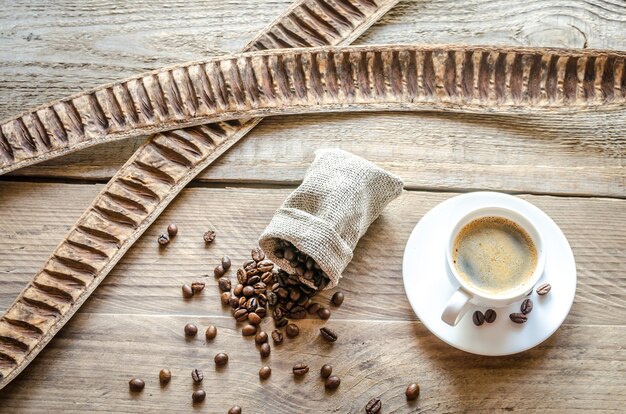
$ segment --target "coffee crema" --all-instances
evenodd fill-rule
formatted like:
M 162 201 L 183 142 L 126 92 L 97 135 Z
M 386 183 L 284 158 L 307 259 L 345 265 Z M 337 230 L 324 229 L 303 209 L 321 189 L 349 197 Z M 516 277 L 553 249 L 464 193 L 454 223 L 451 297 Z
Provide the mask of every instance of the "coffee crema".
M 538 258 L 537 249 L 530 235 L 514 221 L 503 217 L 493 216 L 486 216 L 474 220 L 465 225 L 459 232 L 454 241 L 452 253 L 452 258 L 457 271 L 462 278 L 470 285 L 479 290 L 491 294 L 503 294 L 520 286 L 530 279 L 537 265 Z

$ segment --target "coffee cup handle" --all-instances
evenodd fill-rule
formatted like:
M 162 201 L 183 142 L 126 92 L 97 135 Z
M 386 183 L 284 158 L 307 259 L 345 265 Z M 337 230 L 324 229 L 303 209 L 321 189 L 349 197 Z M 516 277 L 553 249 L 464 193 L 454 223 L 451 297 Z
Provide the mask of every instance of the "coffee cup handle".
M 467 311 L 469 307 L 471 296 L 466 291 L 461 288 L 459 288 L 449 299 L 443 312 L 441 318 L 444 322 L 451 326 L 457 325 L 461 318 Z

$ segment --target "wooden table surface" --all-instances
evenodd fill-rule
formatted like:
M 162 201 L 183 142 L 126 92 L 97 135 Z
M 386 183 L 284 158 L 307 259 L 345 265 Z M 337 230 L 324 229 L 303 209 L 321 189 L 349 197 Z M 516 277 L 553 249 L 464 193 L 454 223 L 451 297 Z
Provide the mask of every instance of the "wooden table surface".
M 384 413 L 469 411 L 624 412 L 626 393 L 626 113 L 516 117 L 439 113 L 384 113 L 321 115 L 267 119 L 187 188 L 125 256 L 75 316 L 15 381 L 0 392 L 0 412 L 206 412 L 225 413 L 233 403 L 242 406 L 245 413 L 360 412 L 371 397 L 381 397 Z M 563 326 L 542 345 L 521 354 L 504 357 L 479 357 L 451 348 L 429 333 L 414 315 L 405 296 L 401 276 L 402 250 L 414 225 L 431 207 L 459 193 L 478 189 L 511 192 L 537 205 L 554 219 L 570 241 L 577 262 L 578 284 L 575 302 Z M 241 265 L 276 208 L 302 178 L 316 148 L 339 147 L 362 156 L 403 177 L 407 191 L 387 208 L 361 241 L 338 289 L 346 293 L 344 306 L 335 309 L 327 325 L 341 334 L 334 346 L 319 341 L 319 319 L 300 321 L 301 336 L 273 348 L 271 356 L 262 361 L 252 340 L 243 337 L 229 311 L 221 307 L 214 277 L 206 278 L 208 286 L 199 297 L 184 301 L 179 287 L 210 272 L 224 253 Z M 96 85 L 165 65 L 236 51 L 291 3 L 287 0 L 205 1 L 5 0 L 0 8 L 0 119 Z M 427 0 L 402 2 L 355 43 L 360 44 L 389 43 L 453 43 L 626 49 L 626 2 L 619 0 Z M 97 193 L 142 141 L 133 139 L 86 150 L 0 178 L 0 310 L 7 308 Z M 216 341 L 185 340 L 182 329 L 186 322 L 219 327 Z M 201 406 L 191 406 L 191 368 L 203 368 L 208 399 Z M 343 382 L 335 393 L 326 393 L 317 373 L 323 363 L 331 363 Z M 180 235 L 166 250 L 159 250 L 155 239 L 168 223 L 178 223 Z M 418 403 L 407 404 L 403 392 L 409 382 L 419 382 L 422 391 Z M 309 363 L 313 371 L 297 382 L 289 372 L 295 362 Z M 130 395 L 127 382 L 134 375 L 146 380 L 144 393 Z M 218 352 L 229 352 L 230 361 L 226 369 L 215 371 L 212 357 Z M 161 389 L 157 373 L 163 366 L 173 370 L 172 384 Z M 206 249 L 201 237 L 206 228 L 217 228 L 217 241 Z M 260 382 L 257 370 L 266 363 L 274 369 L 271 379 Z M 327 303 L 331 291 L 319 299 Z

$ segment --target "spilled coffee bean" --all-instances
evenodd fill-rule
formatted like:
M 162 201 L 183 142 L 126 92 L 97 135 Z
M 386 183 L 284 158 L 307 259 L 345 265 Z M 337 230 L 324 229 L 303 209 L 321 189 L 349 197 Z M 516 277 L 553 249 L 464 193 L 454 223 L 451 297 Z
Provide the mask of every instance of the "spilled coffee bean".
M 271 335 L 273 340 L 275 344 L 279 344 L 282 343 L 284 338 L 282 332 L 277 329 L 276 329 L 272 331 Z
M 203 236 L 203 240 L 204 240 L 206 244 L 211 243 L 215 240 L 216 236 L 216 235 L 215 231 L 212 230 L 206 231 Z
M 529 299 L 525 299 L 522 303 L 520 307 L 521 313 L 525 315 L 529 314 L 532 311 L 533 307 L 533 302 Z
M 129 387 L 130 391 L 135 392 L 139 392 L 143 390 L 145 386 L 145 382 L 142 380 L 138 378 L 134 378 L 129 381 Z
M 203 381 L 204 376 L 202 371 L 198 369 L 194 369 L 193 371 L 192 369 L 191 376 L 192 378 L 195 383 L 199 383 Z
M 297 325 L 293 324 L 288 324 L 285 329 L 285 330 L 287 337 L 292 338 L 296 337 L 299 333 L 299 329 Z
M 292 371 L 295 376 L 302 376 L 309 372 L 309 368 L 308 366 L 304 364 L 298 363 L 293 366 Z
M 255 337 L 255 343 L 260 344 L 264 343 L 268 341 L 268 336 L 266 332 L 262 331 L 261 331 L 257 333 Z
M 251 254 L 252 259 L 256 262 L 259 262 L 265 259 L 266 256 L 262 249 L 259 247 L 255 247 L 257 248 L 252 249 Z
M 405 392 L 406 398 L 410 401 L 414 400 L 418 398 L 420 393 L 420 388 L 418 384 L 414 383 L 410 384 L 409 384 Z
M 222 266 L 224 270 L 228 270 L 231 266 L 231 258 L 230 260 L 229 256 L 223 256 L 221 259 L 221 266 Z
M 497 315 L 494 309 L 488 309 L 485 313 L 485 322 L 489 323 L 493 323 L 496 319 Z
M 199 281 L 192 282 L 191 287 L 191 288 L 194 293 L 198 293 L 202 291 L 205 287 L 205 283 L 200 281 Z
M 196 335 L 198 330 L 197 326 L 193 324 L 189 323 L 185 325 L 184 330 L 185 335 L 191 337 Z
M 170 382 L 172 375 L 170 370 L 168 369 L 161 369 L 159 373 L 159 380 L 162 385 L 168 384 Z
M 206 392 L 203 390 L 197 390 L 192 393 L 192 399 L 193 403 L 199 403 L 205 400 L 206 396 Z
M 220 295 L 222 305 L 226 306 L 230 305 L 231 299 L 232 296 L 230 292 L 222 292 L 221 297 Z
M 326 364 L 321 367 L 320 372 L 321 377 L 324 379 L 328 378 L 332 373 L 332 366 L 328 364 Z
M 344 294 L 341 292 L 337 292 L 332 296 L 331 301 L 332 303 L 337 306 L 341 306 L 344 300 Z
M 381 399 L 377 398 L 373 398 L 366 404 L 365 409 L 366 414 L 375 414 L 379 413 L 382 407 Z
M 260 347 L 260 354 L 262 358 L 265 358 L 269 356 L 271 352 L 271 348 L 269 344 L 266 342 L 264 343 L 262 343 Z
M 231 290 L 231 280 L 225 277 L 221 277 L 218 281 L 219 288 L 224 292 L 227 292 Z
M 548 283 L 544 283 L 537 287 L 536 292 L 537 294 L 542 296 L 545 295 L 550 292 L 551 288 L 551 285 Z
M 170 240 L 169 236 L 166 234 L 162 234 L 158 236 L 157 241 L 160 246 L 166 246 L 168 243 L 169 245 Z
M 168 235 L 173 238 L 174 237 L 176 236 L 178 232 L 178 228 L 177 225 L 172 223 L 173 224 L 168 225 L 167 230 Z
M 247 324 L 249 325 L 245 325 L 242 329 L 242 335 L 245 336 L 250 336 L 255 335 L 257 331 L 257 327 L 254 325 Z
M 318 315 L 322 320 L 326 320 L 330 318 L 331 314 L 330 310 L 326 308 L 320 308 L 318 311 Z
M 525 314 L 521 313 L 511 313 L 509 316 L 512 322 L 513 321 L 514 323 L 521 324 L 527 322 L 527 317 Z
M 307 310 L 309 314 L 315 314 L 319 311 L 320 307 L 319 303 L 312 303 L 308 306 Z
M 334 375 L 332 375 L 325 380 L 325 388 L 329 390 L 333 390 L 339 387 L 340 383 L 341 382 L 339 377 Z
M 479 310 L 478 310 L 473 313 L 473 322 L 476 326 L 480 326 L 484 324 L 485 318 L 484 314 Z
M 336 333 L 332 330 L 330 328 L 324 327 L 320 329 L 320 333 L 323 338 L 327 341 L 330 342 L 334 342 L 336 341 L 338 337 Z
M 228 355 L 224 353 L 219 353 L 215 355 L 214 360 L 215 364 L 219 367 L 226 365 L 228 362 Z
M 194 295 L 194 291 L 190 285 L 186 284 L 185 283 L 182 287 L 182 294 L 184 298 L 190 298 Z
M 263 366 L 259 371 L 259 375 L 260 379 L 264 380 L 270 377 L 271 375 L 271 368 L 268 366 Z
M 211 325 L 206 329 L 205 336 L 207 340 L 211 340 L 215 338 L 217 334 L 217 329 L 215 326 Z
M 229 409 L 228 414 L 241 414 L 242 412 L 242 410 L 240 406 L 235 405 Z

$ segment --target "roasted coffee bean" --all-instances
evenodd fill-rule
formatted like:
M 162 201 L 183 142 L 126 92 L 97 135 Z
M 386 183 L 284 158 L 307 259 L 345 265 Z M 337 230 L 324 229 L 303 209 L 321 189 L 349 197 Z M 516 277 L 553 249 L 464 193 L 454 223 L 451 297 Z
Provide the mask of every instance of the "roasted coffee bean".
M 239 296 L 242 294 L 244 286 L 240 283 L 238 283 L 233 289 L 233 293 L 234 295 Z
M 227 354 L 223 353 L 219 353 L 215 355 L 214 360 L 216 366 L 223 366 L 227 364 L 229 359 Z
M 246 301 L 246 306 L 249 312 L 251 313 L 255 311 L 257 309 L 258 305 L 258 300 L 254 297 L 251 298 Z
M 222 305 L 227 306 L 230 304 L 231 294 L 230 292 L 222 292 L 220 298 Z
M 187 284 L 184 284 L 182 287 L 182 294 L 184 298 L 191 298 L 194 294 L 194 292 L 191 286 Z
M 330 310 L 329 310 L 326 308 L 320 308 L 318 311 L 318 315 L 320 318 L 321 319 L 326 320 L 330 318 L 331 314 Z
M 205 283 L 200 281 L 194 281 L 196 282 L 192 282 L 191 287 L 194 293 L 198 293 L 202 291 L 205 287 Z
M 224 270 L 228 270 L 231 266 L 231 258 L 230 260 L 229 256 L 223 256 L 221 259 L 221 264 L 224 269 Z
M 159 373 L 159 380 L 162 385 L 168 384 L 171 380 L 172 375 L 170 370 L 168 369 L 161 369 Z
M 289 316 L 294 319 L 304 319 L 306 316 L 306 310 L 301 306 L 295 306 L 290 312 Z
M 293 324 L 288 324 L 285 329 L 285 330 L 287 337 L 292 338 L 298 336 L 299 332 L 299 328 L 297 325 Z
M 215 338 L 217 334 L 217 329 L 215 326 L 211 325 L 206 329 L 205 336 L 207 340 L 211 340 Z
M 288 311 L 290 311 L 295 305 L 295 303 L 291 301 L 287 302 L 284 306 L 284 308 Z
M 266 309 L 262 306 L 266 305 L 261 303 L 261 298 L 259 298 L 259 305 L 260 305 L 255 312 L 258 316 L 262 318 L 266 316 Z
M 521 324 L 527 322 L 527 317 L 525 314 L 521 313 L 511 313 L 509 316 L 512 322 L 513 321 L 514 323 Z
M 245 271 L 245 270 L 240 268 L 240 269 L 237 270 L 237 278 L 240 284 L 244 285 L 247 283 L 248 277 Z
M 129 387 L 130 391 L 135 392 L 139 392 L 143 390 L 145 386 L 145 382 L 142 380 L 138 378 L 134 378 L 129 381 Z
M 262 249 L 259 247 L 255 247 L 257 248 L 252 249 L 251 254 L 252 259 L 256 262 L 259 262 L 265 259 L 266 256 Z
M 274 306 L 277 304 L 278 300 L 278 299 L 277 295 L 273 292 L 269 292 L 268 294 L 267 292 L 267 300 L 269 305 L 273 307 Z
M 286 288 L 282 287 L 275 291 L 279 298 L 283 299 L 287 299 L 289 296 L 289 292 Z
M 260 354 L 262 358 L 265 358 L 269 356 L 271 352 L 271 348 L 269 344 L 266 342 L 264 343 L 262 343 L 260 347 Z
M 267 303 L 267 298 L 265 294 L 259 294 L 257 297 L 258 302 L 258 306 L 261 308 L 265 308 L 265 307 Z M 259 316 L 261 316 L 260 314 Z
M 365 409 L 366 414 L 375 414 L 379 413 L 382 407 L 382 405 L 381 400 L 377 398 L 373 398 L 366 404 Z
M 332 296 L 331 301 L 332 303 L 337 306 L 341 306 L 344 300 L 344 293 L 340 292 L 337 292 Z
M 268 336 L 266 332 L 262 331 L 261 331 L 257 333 L 255 337 L 255 343 L 260 344 L 264 343 L 268 341 Z
M 282 318 L 284 319 L 277 320 L 276 319 L 274 323 L 276 328 L 281 328 L 287 325 L 289 322 L 286 318 Z
M 333 390 L 339 387 L 340 383 L 341 382 L 339 377 L 334 375 L 332 375 L 325 380 L 325 388 L 329 390 Z
M 255 283 L 253 287 L 254 287 L 254 291 L 256 295 L 264 294 L 266 291 L 266 284 L 262 282 L 257 282 L 259 283 Z
M 476 326 L 480 326 L 484 323 L 485 319 L 485 317 L 483 313 L 479 310 L 478 310 L 473 313 L 473 321 Z
M 211 230 L 205 232 L 203 236 L 205 243 L 210 243 L 214 241 L 216 236 L 216 235 L 215 231 Z
M 283 319 L 285 315 L 282 309 L 283 308 L 278 307 L 274 309 L 273 314 L 273 318 L 277 320 L 282 319 Z
M 234 313 L 234 315 L 233 315 L 238 322 L 242 322 L 248 319 L 248 310 L 245 308 L 238 308 Z
M 253 295 L 254 293 L 254 288 L 251 286 L 245 286 L 242 291 L 242 292 L 245 297 L 249 297 Z
M 309 372 L 309 368 L 308 366 L 304 364 L 298 363 L 299 364 L 295 364 L 292 369 L 294 375 L 297 376 L 302 376 Z
M 307 310 L 309 314 L 315 314 L 319 311 L 320 307 L 319 303 L 312 303 L 308 306 Z
M 525 299 L 522 303 L 520 307 L 521 313 L 525 314 L 526 315 L 530 313 L 532 311 L 533 307 L 533 302 L 529 299 Z
M 288 248 L 284 250 L 284 259 L 288 260 L 286 261 L 291 261 L 295 259 L 296 257 L 296 252 L 295 248 Z
M 194 382 L 199 383 L 203 381 L 204 376 L 202 371 L 198 369 L 193 369 L 191 373 L 191 376 Z
M 336 341 L 338 337 L 336 333 L 332 330 L 330 328 L 324 327 L 320 329 L 320 333 L 322 337 L 326 340 L 330 342 L 334 342 Z
M 178 232 L 178 228 L 177 225 L 172 223 L 168 225 L 167 230 L 168 235 L 173 238 L 174 237 L 176 236 Z
M 308 256 L 301 252 L 298 252 L 297 257 L 298 262 L 303 263 L 307 262 Z
M 260 379 L 264 380 L 270 377 L 271 375 L 271 368 L 268 366 L 263 366 L 259 371 L 259 375 Z
M 184 328 L 184 332 L 186 336 L 195 336 L 197 333 L 198 329 L 196 325 L 189 323 L 187 324 L 186 324 Z
M 222 292 L 230 291 L 232 286 L 231 283 L 230 279 L 225 277 L 221 277 L 218 281 L 218 283 L 220 290 L 224 291 Z
M 251 336 L 256 334 L 257 330 L 257 326 L 249 324 L 247 325 L 245 325 L 242 329 L 242 335 L 245 336 Z
M 274 274 L 271 272 L 265 272 L 260 276 L 262 282 L 269 286 L 270 285 L 273 283 L 274 283 Z
M 285 258 L 284 257 L 284 250 L 280 249 L 276 249 L 275 251 L 274 249 L 274 256 L 279 259 Z
M 157 240 L 159 245 L 162 246 L 166 246 L 168 243 L 169 245 L 170 240 L 169 236 L 166 234 L 162 234 L 158 236 Z
M 253 312 L 252 312 L 248 314 L 248 319 L 250 324 L 255 325 L 256 325 L 260 324 L 261 320 L 262 320 L 260 316 Z
M 328 364 L 326 364 L 321 367 L 320 372 L 321 377 L 324 379 L 328 378 L 332 373 L 332 366 Z
M 418 398 L 420 393 L 420 389 L 419 385 L 415 383 L 412 383 L 408 385 L 406 390 L 405 393 L 407 400 L 411 401 L 416 399 Z
M 214 268 L 214 276 L 220 278 L 218 277 L 222 277 L 226 272 L 222 265 L 219 265 Z
M 234 309 L 238 308 L 239 304 L 239 297 L 235 296 L 231 296 L 230 301 L 230 306 Z M 229 292 L 225 292 L 223 293 L 227 293 Z
M 282 343 L 284 337 L 283 336 L 282 332 L 277 329 L 274 329 L 271 334 L 274 344 L 278 344 Z
M 192 393 L 192 399 L 193 403 L 199 403 L 205 400 L 206 396 L 206 392 L 203 390 L 197 390 Z
M 485 322 L 489 323 L 493 323 L 496 319 L 497 315 L 494 309 L 488 309 L 485 313 Z
M 263 260 L 258 263 L 257 264 L 257 268 L 260 273 L 263 273 L 272 271 L 274 267 L 274 263 L 269 260 Z
M 261 281 L 260 276 L 256 275 L 249 275 L 247 283 L 248 285 L 253 286 Z
M 241 414 L 242 412 L 242 408 L 236 405 L 229 409 L 228 414 Z
M 291 288 L 290 291 L 289 297 L 290 301 L 295 302 L 296 302 L 300 299 L 301 295 L 301 294 L 300 290 L 296 288 Z
M 246 307 L 246 305 L 248 298 L 244 296 L 240 296 L 242 297 L 239 297 L 239 301 L 238 303 L 239 307 Z
M 312 258 L 308 258 L 306 261 L 305 265 L 307 270 L 313 270 L 314 268 L 315 262 Z
M 551 285 L 548 283 L 542 283 L 536 290 L 537 294 L 542 296 L 547 294 L 551 289 Z
M 294 270 L 296 275 L 300 277 L 304 276 L 306 270 L 305 269 L 304 265 L 301 264 L 294 268 Z

